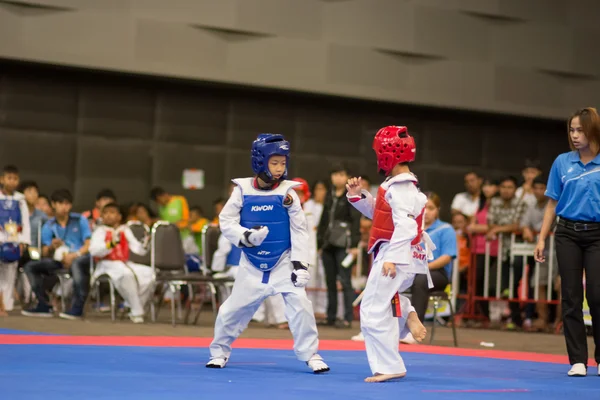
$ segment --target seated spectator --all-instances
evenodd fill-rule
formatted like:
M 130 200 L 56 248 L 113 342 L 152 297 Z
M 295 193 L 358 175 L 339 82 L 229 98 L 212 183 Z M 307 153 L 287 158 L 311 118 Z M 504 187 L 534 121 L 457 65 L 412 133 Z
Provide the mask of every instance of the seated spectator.
M 29 213 L 31 233 L 31 246 L 38 247 L 38 242 L 41 242 L 41 226 L 47 221 L 48 217 L 42 210 L 35 208 L 39 198 L 39 188 L 35 181 L 25 181 L 20 184 L 19 190 L 25 197 Z
M 241 248 L 232 245 L 230 241 L 226 239 L 223 235 L 219 235 L 217 249 L 214 253 L 212 260 L 211 268 L 214 273 L 214 278 L 219 278 L 228 277 L 235 278 L 237 274 L 240 258 L 242 253 Z
M 45 213 L 48 218 L 52 218 L 54 216 L 54 212 L 51 206 L 51 204 L 50 200 L 46 195 L 42 194 L 40 194 L 36 203 L 35 207 Z
M 527 207 L 533 207 L 537 202 L 535 194 L 533 192 L 533 182 L 542 172 L 537 161 L 527 160 L 524 169 L 522 170 L 523 184 L 517 189 L 516 193 L 516 197 L 527 204 Z
M 424 220 L 425 230 L 430 237 L 436 248 L 433 252 L 434 260 L 429 262 L 429 268 L 433 284 L 433 288 L 429 289 L 427 276 L 423 274 L 416 274 L 411 290 L 411 302 L 420 320 L 424 322 L 429 299 L 429 295 L 430 291 L 443 291 L 449 283 L 449 278 L 451 275 L 453 261 L 457 253 L 457 245 L 455 232 L 451 225 L 438 219 L 441 205 L 441 201 L 438 195 L 434 193 L 429 193 L 427 202 L 425 208 Z
M 452 225 L 455 231 L 457 236 L 458 252 L 458 264 L 460 272 L 467 270 L 471 264 L 471 254 L 469 237 L 466 231 L 468 223 L 468 217 L 461 213 L 456 213 L 452 215 Z M 452 276 L 448 278 L 452 281 Z
M 537 234 L 540 232 L 548 199 L 545 195 L 546 187 L 546 181 L 540 177 L 536 177 L 533 181 L 532 185 L 533 193 L 536 199 L 536 203 L 527 210 L 521 222 L 522 234 L 524 240 L 531 243 L 537 243 Z M 540 302 L 536 303 L 537 318 L 532 323 L 531 329 L 535 331 L 547 331 L 549 318 L 547 299 L 547 290 L 549 271 L 549 248 L 550 236 L 546 240 L 545 255 L 546 261 L 539 266 L 539 298 Z M 556 257 L 556 253 L 553 254 L 553 279 L 558 275 L 558 265 Z M 535 288 L 536 282 L 535 273 L 535 269 L 531 269 L 531 286 Z
M 55 217 L 46 222 L 42 228 L 42 253 L 43 259 L 39 261 L 31 261 L 25 265 L 24 269 L 33 291 L 38 299 L 37 307 L 22 311 L 22 315 L 36 317 L 53 317 L 53 311 L 44 287 L 44 278 L 63 268 L 68 269 L 73 279 L 74 287 L 74 297 L 71 309 L 67 312 L 60 312 L 59 317 L 67 319 L 78 319 L 82 318 L 85 302 L 89 291 L 90 275 L 90 256 L 88 250 L 91 236 L 88 221 L 79 214 L 71 213 L 72 205 L 72 194 L 66 189 L 59 189 L 52 194 L 51 199 Z
M 231 195 L 233 191 L 236 186 L 237 185 L 232 182 L 230 182 L 228 189 L 227 197 L 226 198 L 222 197 L 220 197 L 213 201 L 213 205 L 214 215 L 212 222 L 212 223 L 217 224 L 219 223 L 219 215 L 221 212 L 227 200 Z
M 511 234 L 517 232 L 527 206 L 524 202 L 520 201 L 516 196 L 517 182 L 516 178 L 510 176 L 502 179 L 499 186 L 500 192 L 500 196 L 492 199 L 487 217 L 489 228 L 487 235 L 487 240 L 493 240 L 497 239 L 498 235 L 502 233 L 502 253 L 498 255 L 502 257 L 502 283 L 503 295 L 511 298 L 515 297 L 518 281 L 522 274 L 523 262 L 522 257 L 516 257 L 513 264 L 514 275 L 516 278 L 512 294 L 509 290 L 509 276 L 511 268 L 509 258 L 511 239 Z M 511 313 L 511 319 L 507 326 L 510 329 L 516 326 L 522 326 L 522 320 L 520 310 L 520 305 L 515 302 L 510 303 Z
M 155 213 L 147 205 L 142 203 L 138 203 L 136 209 L 136 219 L 145 225 L 150 228 L 157 222 L 157 218 Z
M 161 188 L 156 187 L 151 190 L 151 199 L 159 205 L 159 219 L 177 225 L 180 230 L 182 238 L 188 237 L 189 233 L 188 224 L 189 226 L 189 208 L 187 200 L 183 196 L 171 195 Z
M 112 190 L 108 189 L 103 189 L 98 192 L 96 196 L 95 207 L 91 210 L 86 211 L 82 213 L 82 216 L 88 220 L 90 225 L 90 230 L 93 231 L 97 225 L 102 225 L 101 216 L 102 210 L 105 205 L 110 203 L 114 203 L 117 201 L 116 196 Z
M 103 207 L 101 218 L 104 224 L 98 226 L 92 236 L 89 251 L 96 261 L 93 280 L 103 275 L 108 275 L 113 283 L 117 291 L 129 305 L 131 311 L 129 317 L 135 323 L 144 323 L 144 307 L 150 296 L 154 281 L 152 269 L 148 266 L 135 263 L 129 260 L 129 253 L 132 252 L 139 255 L 144 255 L 148 252 L 147 243 L 141 243 L 134 235 L 128 226 L 121 224 L 122 216 L 119 206 L 115 203 L 109 203 Z
M 469 172 L 464 176 L 464 181 L 466 192 L 456 194 L 452 202 L 451 209 L 452 213 L 461 213 L 469 217 L 471 217 L 475 215 L 479 207 L 481 193 L 482 179 L 476 172 Z
M 198 250 L 198 254 L 202 255 L 202 232 L 207 223 L 209 222 L 207 218 L 204 217 L 204 212 L 200 206 L 193 206 L 190 210 L 190 217 L 189 222 L 190 224 L 189 229 L 193 238 L 193 240 Z
M 213 201 L 214 217 L 212 221 L 213 224 L 218 224 L 219 222 L 219 216 L 226 202 L 225 198 L 220 197 Z
M 7 316 L 7 311 L 12 311 L 14 304 L 14 293 L 18 264 L 25 247 L 30 244 L 30 223 L 28 209 L 24 195 L 16 191 L 19 184 L 19 170 L 14 166 L 8 165 L 3 168 L 2 181 L 3 186 L 0 192 L 0 316 Z

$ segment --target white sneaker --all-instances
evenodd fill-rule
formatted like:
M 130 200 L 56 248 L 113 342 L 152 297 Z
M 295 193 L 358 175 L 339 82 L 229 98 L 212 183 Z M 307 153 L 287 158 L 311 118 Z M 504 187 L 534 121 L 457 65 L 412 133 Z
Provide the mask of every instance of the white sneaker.
M 134 316 L 130 315 L 129 317 L 131 321 L 135 324 L 143 324 L 144 322 L 144 318 L 141 316 Z
M 586 366 L 582 363 L 577 363 L 573 365 L 572 366 L 568 373 L 568 376 L 580 377 L 588 375 L 587 374 L 587 370 Z
M 364 335 L 362 334 L 362 330 L 360 333 L 356 335 L 351 337 L 351 340 L 354 341 L 365 341 Z
M 325 363 L 320 355 L 316 354 L 315 354 L 307 361 L 307 365 L 312 369 L 315 374 L 323 373 L 329 371 L 330 369 L 326 363 Z
M 223 368 L 226 366 L 228 359 L 224 357 L 214 357 L 216 358 L 211 358 L 207 364 L 206 363 L 206 368 Z

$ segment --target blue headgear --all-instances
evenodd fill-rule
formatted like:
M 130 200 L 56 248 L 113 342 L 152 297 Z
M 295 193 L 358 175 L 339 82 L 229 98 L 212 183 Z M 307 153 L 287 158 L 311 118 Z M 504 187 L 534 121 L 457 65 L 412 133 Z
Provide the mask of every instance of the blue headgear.
M 286 156 L 286 162 L 289 162 L 290 146 L 289 142 L 285 140 L 284 136 L 279 134 L 260 134 L 256 140 L 252 144 L 251 156 L 252 168 L 255 174 L 257 175 L 267 182 L 272 182 L 273 178 L 268 167 L 268 161 L 271 156 L 276 155 Z M 287 178 L 287 167 L 281 179 L 282 180 Z

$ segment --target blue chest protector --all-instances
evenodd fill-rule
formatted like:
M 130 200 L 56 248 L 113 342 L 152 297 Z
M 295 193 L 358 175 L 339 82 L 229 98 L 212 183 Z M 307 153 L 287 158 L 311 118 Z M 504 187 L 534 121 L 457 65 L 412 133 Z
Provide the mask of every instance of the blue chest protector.
M 6 198 L 4 199 L 0 199 L 0 225 L 3 231 L 5 224 L 12 222 L 16 224 L 19 231 L 22 226 L 22 218 L 19 199 L 18 201 L 13 198 Z M 9 263 L 20 259 L 20 250 L 17 243 L 13 243 L 5 242 L 0 245 L 0 261 Z
M 243 205 L 241 211 L 240 225 L 246 228 L 252 228 L 256 226 L 268 226 L 269 232 L 263 243 L 259 247 L 241 248 L 248 260 L 254 267 L 264 272 L 271 271 L 277 264 L 283 255 L 291 249 L 290 221 L 287 207 L 283 204 L 289 190 L 299 184 L 291 181 L 284 181 L 275 189 L 266 191 L 255 189 L 252 184 L 253 178 L 233 180 L 241 189 L 243 197 Z
M 240 261 L 242 252 L 241 248 L 235 246 L 231 246 L 231 250 L 228 255 L 226 261 L 226 266 L 231 267 L 235 267 L 239 266 Z
M 0 199 L 0 223 L 3 228 L 5 224 L 11 221 L 17 224 L 18 227 L 21 227 L 22 223 L 22 219 L 19 201 L 11 198 L 6 199 Z

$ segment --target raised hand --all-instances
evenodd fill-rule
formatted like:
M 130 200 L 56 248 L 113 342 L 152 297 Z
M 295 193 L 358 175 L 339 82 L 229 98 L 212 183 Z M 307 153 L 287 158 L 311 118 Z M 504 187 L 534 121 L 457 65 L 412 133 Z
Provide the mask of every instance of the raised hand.
M 360 196 L 361 194 L 362 188 L 361 183 L 361 179 L 359 176 L 358 178 L 354 177 L 349 179 L 346 185 L 346 188 L 350 196 Z

